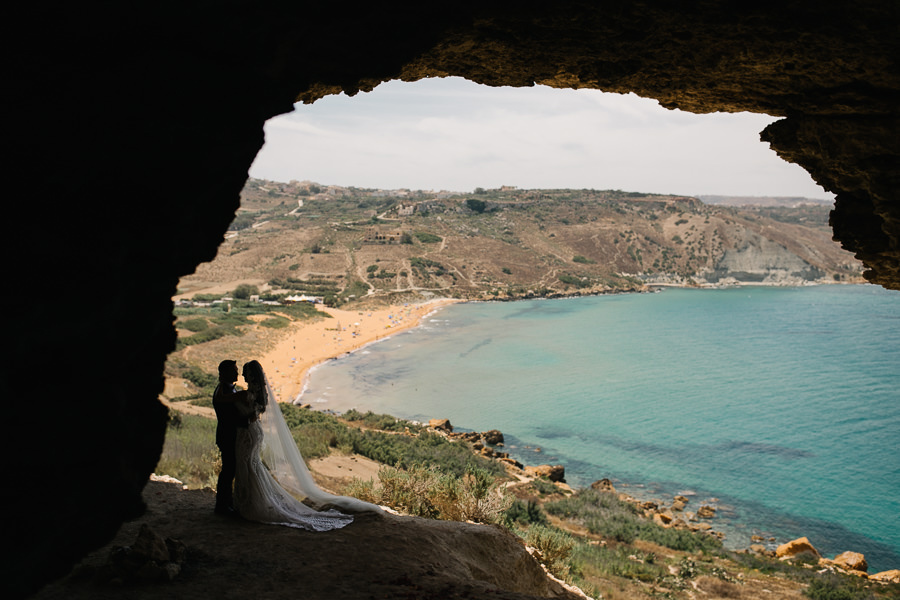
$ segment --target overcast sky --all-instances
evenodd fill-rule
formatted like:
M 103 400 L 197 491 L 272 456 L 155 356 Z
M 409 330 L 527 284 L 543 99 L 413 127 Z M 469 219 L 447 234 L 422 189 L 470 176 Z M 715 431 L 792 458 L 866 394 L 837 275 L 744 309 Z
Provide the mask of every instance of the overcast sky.
M 801 167 L 784 162 L 759 139 L 759 132 L 775 118 L 750 113 L 697 115 L 663 109 L 655 100 L 585 90 L 561 90 L 540 86 L 529 88 L 491 88 L 456 78 L 384 83 L 371 92 L 327 97 L 309 105 L 298 104 L 292 113 L 274 118 L 265 127 L 266 143 L 250 170 L 252 177 L 286 182 L 293 180 L 366 188 L 471 191 L 476 187 L 493 188 L 508 185 L 524 188 L 589 188 L 686 195 L 793 196 L 832 199 Z

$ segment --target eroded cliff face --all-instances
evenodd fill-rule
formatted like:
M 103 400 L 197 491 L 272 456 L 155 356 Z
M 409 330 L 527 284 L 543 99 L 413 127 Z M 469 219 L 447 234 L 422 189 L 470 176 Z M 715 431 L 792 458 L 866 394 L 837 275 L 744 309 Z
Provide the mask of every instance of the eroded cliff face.
M 16 35 L 8 54 L 8 144 L 13 162 L 6 198 L 12 234 L 7 236 L 8 325 L 3 380 L 7 385 L 7 422 L 15 429 L 39 432 L 41 440 L 26 449 L 7 436 L 3 480 L 16 483 L 17 494 L 7 494 L 14 553 L 3 565 L 3 582 L 20 596 L 63 572 L 87 550 L 109 539 L 122 521 L 141 510 L 140 494 L 161 450 L 166 415 L 158 401 L 165 357 L 174 345 L 170 298 L 180 277 L 212 257 L 235 210 L 248 167 L 262 144 L 264 120 L 291 109 L 293 100 L 311 101 L 331 92 L 366 90 L 387 79 L 455 75 L 491 85 L 589 87 L 656 98 L 665 106 L 697 112 L 750 110 L 784 117 L 762 135 L 783 158 L 799 163 L 838 198 L 831 222 L 838 240 L 865 262 L 871 282 L 900 289 L 900 205 L 896 197 L 900 159 L 897 106 L 900 98 L 900 3 L 871 1 L 755 3 L 751 9 L 714 1 L 456 3 L 388 2 L 348 10 L 344 5 L 275 0 L 268 2 L 129 3 L 112 8 L 51 2 L 22 6 L 9 22 Z M 95 485 L 83 485 L 82 474 L 93 473 Z
M 759 239 L 757 244 L 750 243 L 736 250 L 727 251 L 712 274 L 707 277 L 707 281 L 716 282 L 732 279 L 739 282 L 754 283 L 801 284 L 821 279 L 822 272 L 780 246 L 767 240 Z

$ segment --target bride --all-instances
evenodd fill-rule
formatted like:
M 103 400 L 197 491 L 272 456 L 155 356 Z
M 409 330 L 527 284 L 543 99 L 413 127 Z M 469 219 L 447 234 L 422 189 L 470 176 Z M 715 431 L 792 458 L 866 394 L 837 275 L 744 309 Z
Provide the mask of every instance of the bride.
M 240 515 L 250 520 L 317 531 L 325 531 L 343 527 L 352 522 L 353 516 L 340 512 L 383 512 L 378 506 L 350 497 L 332 495 L 317 488 L 289 430 L 261 365 L 254 359 L 243 366 L 243 376 L 248 386 L 246 403 L 238 406 L 249 422 L 248 428 L 239 428 L 236 441 L 237 467 L 234 486 L 234 504 Z M 296 498 L 304 498 L 309 503 L 323 510 L 316 510 Z

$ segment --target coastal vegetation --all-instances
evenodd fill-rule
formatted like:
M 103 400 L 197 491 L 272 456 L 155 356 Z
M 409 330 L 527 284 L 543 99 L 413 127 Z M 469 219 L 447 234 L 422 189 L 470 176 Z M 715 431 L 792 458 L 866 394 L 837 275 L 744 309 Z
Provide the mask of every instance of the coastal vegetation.
M 164 448 L 155 470 L 159 473 L 167 474 L 180 480 L 192 487 L 208 487 L 215 488 L 217 476 L 221 466 L 221 457 L 215 442 L 216 420 L 174 411 L 170 412 Z
M 420 463 L 414 463 L 406 468 L 385 466 L 380 469 L 377 482 L 357 479 L 344 489 L 344 493 L 366 501 L 389 507 L 411 515 L 436 519 L 485 523 L 498 523 L 513 499 L 502 491 L 499 480 L 487 470 L 469 464 L 462 476 L 457 476 L 435 464 L 427 467 Z
M 376 480 L 354 480 L 344 489 L 334 491 L 391 507 L 403 513 L 428 518 L 498 524 L 518 535 L 550 573 L 580 588 L 593 598 L 689 598 L 698 589 L 711 598 L 752 598 L 758 589 L 802 588 L 804 596 L 813 600 L 869 600 L 900 597 L 900 585 L 876 585 L 854 576 L 818 572 L 817 562 L 800 555 L 787 562 L 756 554 L 725 551 L 716 536 L 664 527 L 647 518 L 636 505 L 620 498 L 614 491 L 589 488 L 575 491 L 541 477 L 524 482 L 514 480 L 499 461 L 485 459 L 466 442 L 454 441 L 417 423 L 369 412 L 349 411 L 340 417 L 290 405 L 281 405 L 285 418 L 306 460 L 336 452 L 361 454 L 383 463 Z M 214 487 L 220 463 L 214 440 L 215 420 L 172 411 L 164 451 L 156 471 L 178 478 L 191 487 Z M 796 597 L 795 592 L 766 596 L 774 598 Z
M 690 531 L 662 527 L 645 518 L 642 512 L 636 505 L 619 499 L 617 494 L 588 488 L 563 499 L 547 503 L 545 509 L 548 514 L 581 524 L 589 533 L 631 545 L 637 539 L 651 542 L 675 550 L 712 552 L 721 549 L 721 542 L 715 537 L 708 535 L 698 535 Z
M 242 326 L 253 324 L 252 316 L 262 315 L 269 318 L 263 321 L 265 326 L 278 328 L 286 325 L 291 321 L 318 318 L 320 315 L 311 304 L 305 303 L 272 305 L 249 300 L 249 295 L 240 300 L 236 292 L 229 296 L 223 294 L 217 297 L 196 299 L 192 306 L 177 306 L 173 309 L 176 329 L 190 333 L 179 335 L 176 345 L 176 351 L 192 345 L 201 344 L 228 336 L 243 336 Z M 289 294 L 285 293 L 265 297 L 270 300 L 282 300 Z

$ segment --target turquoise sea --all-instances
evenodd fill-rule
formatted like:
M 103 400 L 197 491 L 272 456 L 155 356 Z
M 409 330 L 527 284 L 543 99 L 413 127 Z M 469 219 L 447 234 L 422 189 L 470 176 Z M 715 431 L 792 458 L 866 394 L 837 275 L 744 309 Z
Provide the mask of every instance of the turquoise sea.
M 713 527 L 726 533 L 728 547 L 747 548 L 751 535 L 774 536 L 779 543 L 804 535 L 827 557 L 849 549 L 866 554 L 871 572 L 900 567 L 900 294 L 871 285 L 792 288 L 750 287 L 715 290 L 669 289 L 656 293 L 502 303 L 469 303 L 450 306 L 432 315 L 420 326 L 315 369 L 302 399 L 320 409 L 344 410 L 354 407 L 416 420 L 448 417 L 457 430 L 501 429 L 511 455 L 526 464 L 563 464 L 568 482 L 577 488 L 608 476 L 619 489 L 640 498 L 668 501 L 677 493 L 690 496 L 689 511 L 711 502 L 719 509 Z

